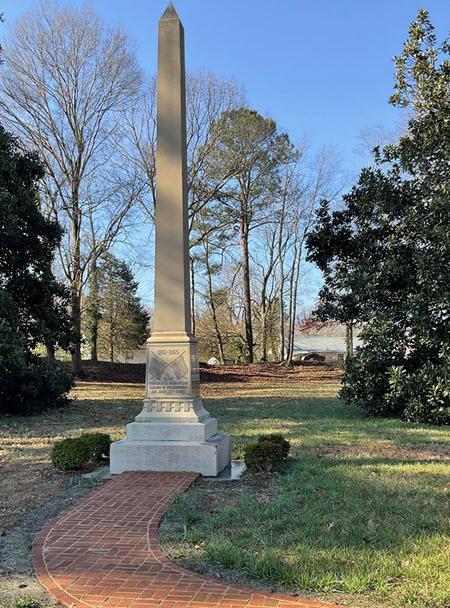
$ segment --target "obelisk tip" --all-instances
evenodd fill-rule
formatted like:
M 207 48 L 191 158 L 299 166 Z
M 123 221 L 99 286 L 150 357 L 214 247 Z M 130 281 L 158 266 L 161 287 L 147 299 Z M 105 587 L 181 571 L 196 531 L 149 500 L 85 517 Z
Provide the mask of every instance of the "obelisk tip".
M 160 20 L 160 21 L 175 20 L 173 19 L 179 20 L 179 17 L 174 7 L 172 2 L 170 2 L 167 7 Z

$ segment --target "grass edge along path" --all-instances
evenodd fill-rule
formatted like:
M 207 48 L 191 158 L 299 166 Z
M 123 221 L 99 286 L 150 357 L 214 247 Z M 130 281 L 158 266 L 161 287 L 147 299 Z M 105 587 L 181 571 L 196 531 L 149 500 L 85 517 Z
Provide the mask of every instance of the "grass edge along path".
M 158 541 L 158 524 L 167 507 L 177 494 L 184 492 L 198 476 L 192 473 L 132 472 L 119 475 L 77 503 L 46 526 L 39 535 L 33 551 L 34 566 L 40 582 L 65 606 L 86 606 L 93 608 L 183 608 L 187 605 L 197 608 L 338 608 L 340 607 L 281 595 L 268 594 L 193 573 L 175 565 L 161 552 Z

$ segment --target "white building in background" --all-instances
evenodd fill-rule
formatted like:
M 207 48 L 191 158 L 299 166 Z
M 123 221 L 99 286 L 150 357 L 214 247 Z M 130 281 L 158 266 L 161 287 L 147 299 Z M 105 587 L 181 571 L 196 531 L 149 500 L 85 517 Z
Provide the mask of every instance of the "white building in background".
M 346 343 L 345 336 L 301 336 L 294 339 L 294 344 L 293 359 L 300 360 L 308 355 L 313 354 L 321 356 L 327 361 L 344 361 L 346 350 Z M 353 337 L 353 344 L 354 348 L 360 345 L 361 343 L 358 337 Z
M 117 354 L 114 355 L 115 362 L 123 363 L 142 364 L 146 364 L 146 344 L 140 346 L 134 350 L 129 352 L 125 355 Z M 101 361 L 110 361 L 109 357 L 98 358 Z

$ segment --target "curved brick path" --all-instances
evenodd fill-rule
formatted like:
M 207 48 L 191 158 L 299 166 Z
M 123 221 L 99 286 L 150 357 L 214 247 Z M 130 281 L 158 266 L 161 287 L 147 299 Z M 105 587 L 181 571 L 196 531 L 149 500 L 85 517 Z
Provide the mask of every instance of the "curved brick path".
M 159 521 L 175 497 L 185 491 L 198 476 L 190 473 L 131 472 L 119 475 L 78 502 L 43 528 L 38 537 L 33 552 L 34 567 L 39 580 L 62 604 L 75 607 L 138 608 L 308 608 L 314 607 L 337 608 L 327 604 L 257 591 L 197 574 L 175 565 L 160 551 L 157 535 Z

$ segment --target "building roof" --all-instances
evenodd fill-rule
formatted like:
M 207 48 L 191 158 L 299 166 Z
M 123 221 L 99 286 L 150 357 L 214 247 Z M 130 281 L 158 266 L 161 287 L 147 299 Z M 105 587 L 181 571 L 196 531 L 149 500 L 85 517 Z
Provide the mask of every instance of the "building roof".
M 317 353 L 324 352 L 330 352 L 345 353 L 346 351 L 345 337 L 327 336 L 302 336 L 294 339 L 294 354 L 317 352 Z M 360 340 L 356 337 L 353 338 L 353 346 L 355 347 L 360 345 Z

